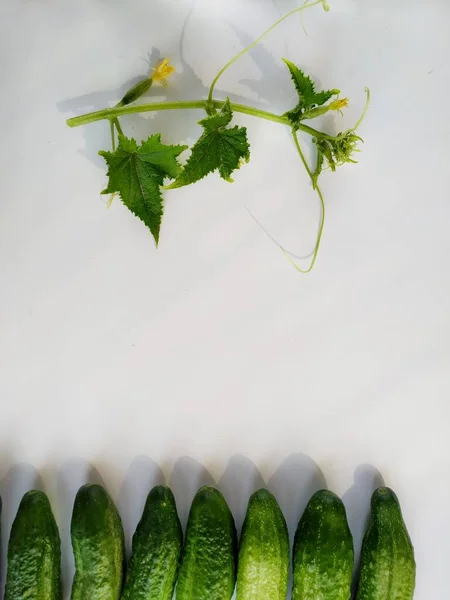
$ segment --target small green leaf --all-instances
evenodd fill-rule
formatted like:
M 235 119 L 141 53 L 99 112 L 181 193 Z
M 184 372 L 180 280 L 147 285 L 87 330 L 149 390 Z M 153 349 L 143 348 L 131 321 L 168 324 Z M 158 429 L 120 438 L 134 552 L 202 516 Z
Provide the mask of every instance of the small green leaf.
M 159 235 L 163 210 L 163 199 L 160 191 L 165 178 L 176 178 L 182 169 L 177 160 L 178 155 L 188 147 L 183 145 L 171 146 L 162 144 L 160 134 L 154 134 L 140 145 L 133 140 L 119 134 L 119 143 L 115 152 L 102 151 L 98 153 L 103 156 L 108 166 L 109 186 L 101 193 L 106 194 L 118 192 L 125 206 L 144 222 L 150 230 L 157 245 L 159 240 Z
M 233 171 L 241 166 L 242 161 L 248 162 L 250 157 L 248 140 L 245 127 L 239 127 L 227 128 L 233 115 L 228 97 L 220 112 L 202 119 L 198 122 L 205 130 L 192 148 L 191 154 L 183 170 L 177 178 L 167 189 L 173 189 L 194 183 L 217 169 L 220 176 L 228 182 L 232 182 L 231 175 Z
M 294 128 L 302 119 L 313 118 L 327 111 L 327 109 L 321 111 L 313 110 L 323 105 L 331 99 L 335 95 L 340 94 L 339 90 L 335 89 L 324 91 L 316 92 L 314 83 L 310 77 L 304 74 L 302 70 L 297 67 L 287 59 L 283 59 L 289 70 L 300 101 L 295 108 L 285 113 L 285 116 Z

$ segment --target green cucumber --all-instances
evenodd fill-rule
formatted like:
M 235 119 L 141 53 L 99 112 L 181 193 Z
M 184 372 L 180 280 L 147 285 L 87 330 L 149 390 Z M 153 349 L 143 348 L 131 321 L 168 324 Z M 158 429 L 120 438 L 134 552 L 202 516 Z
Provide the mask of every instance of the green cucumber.
M 133 537 L 131 558 L 127 574 L 122 600 L 172 600 L 182 546 L 182 531 L 173 494 L 167 486 L 155 486 L 148 495 L 142 516 Z
M 295 535 L 293 555 L 293 600 L 349 600 L 351 593 L 351 585 L 354 562 L 354 552 L 352 536 L 348 525 L 345 508 L 341 500 L 333 493 L 327 490 L 320 490 L 314 494 L 308 504 L 300 521 Z
M 71 524 L 71 535 L 75 564 L 75 574 L 72 587 L 71 600 L 119 600 L 122 588 L 125 555 L 124 550 L 124 535 L 120 517 L 114 504 L 105 489 L 99 485 L 87 484 L 80 488 L 75 499 Z
M 357 600 L 411 600 L 414 594 L 416 570 L 413 547 L 403 519 L 398 499 L 394 492 L 386 487 L 381 487 L 373 493 L 371 503 L 371 513 L 367 531 L 363 540 L 357 596 Z
M 289 538 L 286 522 L 276 499 L 267 489 L 261 489 L 254 493 L 250 498 L 242 530 L 240 542 L 237 579 L 236 600 L 285 600 L 288 589 L 289 567 Z
M 205 486 L 199 490 L 193 500 L 188 519 L 184 548 L 183 548 L 176 593 L 177 600 L 230 600 L 234 590 L 236 573 L 237 538 L 234 520 L 230 510 L 222 494 L 213 487 Z
M 61 558 L 59 533 L 48 498 L 43 492 L 32 490 L 24 495 L 19 506 L 18 511 L 12 526 L 8 547 L 7 564 L 7 576 L 5 594 L 5 600 L 61 600 L 61 585 L 60 566 Z

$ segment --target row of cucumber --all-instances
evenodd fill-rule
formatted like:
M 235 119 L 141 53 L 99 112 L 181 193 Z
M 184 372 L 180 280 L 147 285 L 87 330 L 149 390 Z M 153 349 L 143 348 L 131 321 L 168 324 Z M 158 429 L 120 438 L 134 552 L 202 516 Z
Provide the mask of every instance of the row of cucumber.
M 192 502 L 184 540 L 174 497 L 168 486 L 156 486 L 148 495 L 143 513 L 133 538 L 131 558 L 127 569 L 125 563 L 124 534 L 119 513 L 105 489 L 101 486 L 88 484 L 81 487 L 76 496 L 71 523 L 71 535 L 75 564 L 75 574 L 72 587 L 71 600 L 171 600 L 175 589 L 177 600 L 230 600 L 236 587 L 236 600 L 285 600 L 288 592 L 290 549 L 286 522 L 275 497 L 263 488 L 250 497 L 239 543 L 232 514 L 222 494 L 215 487 L 200 488 Z M 342 501 L 333 492 L 322 490 L 314 494 L 301 517 L 295 536 L 292 558 L 293 574 L 292 600 L 350 600 L 354 558 L 353 542 Z M 29 491 L 23 498 L 12 526 L 9 544 L 5 600 L 61 600 L 59 532 L 47 496 L 39 491 Z M 356 600 L 412 600 L 415 581 L 414 553 L 395 492 L 383 486 L 374 492 L 371 503 L 371 515 L 363 543 Z

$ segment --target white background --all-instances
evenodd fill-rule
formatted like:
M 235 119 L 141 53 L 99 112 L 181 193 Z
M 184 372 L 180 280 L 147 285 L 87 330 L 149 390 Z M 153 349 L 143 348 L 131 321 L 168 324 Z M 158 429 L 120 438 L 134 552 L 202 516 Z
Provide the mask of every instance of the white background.
M 253 158 L 229 185 L 214 174 L 192 187 L 167 193 L 159 250 L 144 226 L 117 199 L 108 211 L 100 194 L 107 179 L 99 149 L 110 149 L 106 122 L 70 130 L 66 118 L 114 104 L 131 84 L 149 72 L 148 61 L 170 56 L 177 69 L 166 92 L 169 98 L 202 99 L 213 76 L 226 61 L 296 3 L 292 0 L 139 0 L 5 1 L 0 4 L 0 399 L 0 491 L 3 497 L 3 550 L 21 494 L 36 485 L 48 493 L 61 528 L 65 587 L 69 588 L 72 567 L 68 528 L 74 493 L 86 479 L 103 482 L 120 508 L 129 541 L 150 486 L 165 479 L 173 488 L 184 520 L 194 491 L 202 482 L 219 482 L 240 525 L 250 491 L 266 483 L 276 492 L 292 532 L 310 494 L 325 485 L 344 497 L 358 548 L 371 492 L 383 480 L 397 491 L 415 547 L 418 567 L 416 600 L 449 599 L 450 479 L 449 155 L 450 6 L 446 0 L 334 0 L 329 14 L 316 7 L 303 15 L 308 37 L 296 15 L 223 76 L 216 94 L 281 113 L 293 106 L 295 96 L 282 55 L 309 71 L 323 87 L 339 87 L 352 102 L 343 119 L 337 115 L 321 123 L 332 132 L 351 127 L 364 105 L 364 85 L 372 89 L 372 105 L 360 131 L 365 140 L 359 163 L 322 177 L 328 210 L 322 247 L 315 270 L 308 276 L 298 274 L 246 210 L 246 206 L 278 241 L 300 256 L 312 251 L 319 208 L 288 134 L 282 126 L 239 115 L 235 122 L 247 125 Z M 199 134 L 200 111 L 131 116 L 122 120 L 125 131 L 139 139 L 160 131 L 166 143 L 193 142 Z M 151 93 L 161 100 L 162 88 Z

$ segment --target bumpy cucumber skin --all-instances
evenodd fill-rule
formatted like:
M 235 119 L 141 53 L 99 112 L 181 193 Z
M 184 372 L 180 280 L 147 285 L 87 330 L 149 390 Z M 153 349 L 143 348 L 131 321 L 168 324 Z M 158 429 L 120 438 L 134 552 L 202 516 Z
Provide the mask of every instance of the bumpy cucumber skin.
M 178 515 L 174 497 L 170 489 L 165 486 L 156 486 L 150 492 L 147 498 L 142 517 L 133 536 L 132 549 L 132 555 L 127 574 L 122 600 L 172 600 L 182 546 L 182 530 Z
M 285 519 L 275 497 L 267 489 L 261 489 L 254 493 L 250 498 L 240 540 L 236 595 L 236 600 L 285 600 L 288 590 L 289 568 L 289 556 L 290 552 L 288 531 Z
M 234 520 L 230 510 L 222 494 L 213 487 L 205 486 L 199 490 L 194 498 L 189 515 L 176 592 L 176 600 L 230 600 L 234 590 L 236 574 L 237 538 Z
M 293 600 L 349 600 L 351 593 L 351 585 L 354 562 L 353 540 L 348 524 L 345 509 L 341 500 L 333 493 L 327 490 L 320 490 L 314 494 L 308 504 L 300 521 L 295 535 L 293 555 Z
M 26 493 L 22 499 L 16 516 L 12 526 L 8 548 L 7 566 L 7 577 L 5 593 L 5 600 L 61 600 L 61 587 L 60 564 L 61 560 L 59 531 L 54 518 L 48 498 L 43 492 L 33 490 Z
M 414 550 L 402 516 L 400 505 L 396 495 L 391 489 L 384 487 L 374 491 L 371 502 L 371 515 L 362 546 L 360 573 L 357 595 L 357 600 L 412 600 L 414 594 L 416 569 L 414 557 Z
M 72 587 L 71 600 L 119 600 L 122 588 L 125 556 L 124 549 L 124 535 L 120 517 L 114 504 L 104 488 L 100 485 L 86 484 L 80 488 L 75 499 L 71 524 L 71 535 L 75 564 L 75 575 Z

